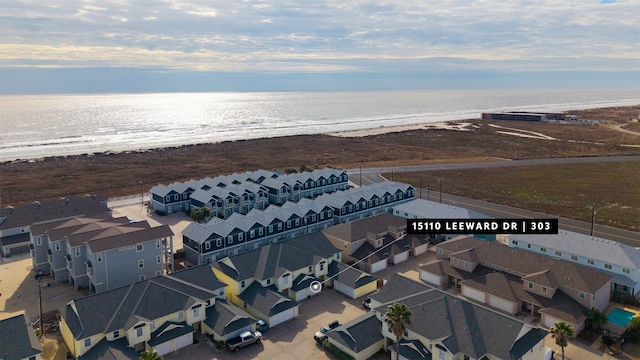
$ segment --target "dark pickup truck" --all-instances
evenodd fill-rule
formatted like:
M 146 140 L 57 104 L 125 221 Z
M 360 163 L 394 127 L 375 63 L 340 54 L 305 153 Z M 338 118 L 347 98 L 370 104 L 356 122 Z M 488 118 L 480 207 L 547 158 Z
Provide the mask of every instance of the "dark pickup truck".
M 240 348 L 256 343 L 260 343 L 262 338 L 262 334 L 258 331 L 254 332 L 248 331 L 243 332 L 237 337 L 227 342 L 227 349 L 230 351 L 234 351 L 236 352 L 240 350 Z

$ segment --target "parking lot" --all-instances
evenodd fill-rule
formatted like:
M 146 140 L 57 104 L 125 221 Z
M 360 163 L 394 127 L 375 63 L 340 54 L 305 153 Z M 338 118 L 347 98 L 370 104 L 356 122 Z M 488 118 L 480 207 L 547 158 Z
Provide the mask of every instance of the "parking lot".
M 203 359 L 284 359 L 333 359 L 313 340 L 313 335 L 324 325 L 334 320 L 338 320 L 343 324 L 358 317 L 368 311 L 361 304 L 363 299 L 353 300 L 332 289 L 324 289 L 320 294 L 301 302 L 298 317 L 274 327 L 263 334 L 263 340 L 261 344 L 249 345 L 238 352 L 220 351 L 215 350 L 202 338 L 198 338 L 199 343 L 185 348 L 173 353 L 163 356 L 164 360 Z

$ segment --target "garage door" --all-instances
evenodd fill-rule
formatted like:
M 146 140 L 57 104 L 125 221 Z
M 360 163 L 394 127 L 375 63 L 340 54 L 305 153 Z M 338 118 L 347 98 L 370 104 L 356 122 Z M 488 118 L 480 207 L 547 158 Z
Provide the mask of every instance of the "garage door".
M 496 308 L 504 311 L 509 313 L 513 313 L 513 305 L 511 302 L 507 301 L 504 299 L 494 296 L 489 296 L 489 305 Z
M 162 356 L 170 352 L 171 352 L 171 341 L 167 341 L 167 342 L 160 344 L 156 345 L 153 349 L 158 353 L 158 355 Z
M 300 290 L 295 293 L 295 299 L 296 301 L 300 301 L 307 298 L 308 293 L 308 289 L 306 288 Z
M 226 335 L 226 337 L 228 340 L 232 339 L 236 337 L 241 333 L 245 331 L 250 331 L 252 330 L 250 325 L 247 326 L 242 328 L 231 332 Z
M 354 297 L 354 289 L 351 288 L 343 283 L 334 280 L 334 289 L 352 298 Z
M 279 324 L 295 317 L 295 308 L 291 308 L 282 312 L 271 317 L 270 322 L 270 327 L 273 327 Z
M 394 264 L 397 264 L 407 260 L 409 256 L 409 251 L 408 251 L 401 253 L 394 256 Z
M 371 268 L 371 272 L 374 273 L 381 270 L 386 268 L 387 266 L 387 259 L 380 261 L 372 264 Z
M 190 345 L 193 344 L 193 333 L 189 333 L 179 337 L 175 339 L 176 346 L 176 350 L 178 350 L 182 348 Z
M 437 285 L 435 286 L 440 286 L 444 285 L 441 282 L 441 277 L 432 273 L 421 270 L 419 275 L 420 279 L 430 284 Z
M 485 303 L 485 293 L 472 288 L 466 286 L 462 286 L 461 289 L 461 294 L 474 300 L 478 301 L 482 303 Z

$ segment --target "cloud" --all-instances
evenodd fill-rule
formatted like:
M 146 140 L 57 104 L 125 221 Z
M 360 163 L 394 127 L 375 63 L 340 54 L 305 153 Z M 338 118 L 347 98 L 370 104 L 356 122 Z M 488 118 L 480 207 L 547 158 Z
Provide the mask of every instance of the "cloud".
M 69 2 L 58 1 L 44 2 L 4 0 L 0 14 L 3 36 L 0 42 L 0 64 L 4 67 L 123 67 L 132 68 L 159 67 L 200 71 L 222 71 L 379 72 L 451 70 L 491 70 L 520 71 L 538 69 L 551 71 L 574 70 L 640 71 L 639 28 L 637 24 L 640 0 L 528 1 L 485 1 L 445 0 L 437 2 L 418 0 L 375 1 L 359 0 L 246 0 L 242 1 L 172 0 L 112 0 Z

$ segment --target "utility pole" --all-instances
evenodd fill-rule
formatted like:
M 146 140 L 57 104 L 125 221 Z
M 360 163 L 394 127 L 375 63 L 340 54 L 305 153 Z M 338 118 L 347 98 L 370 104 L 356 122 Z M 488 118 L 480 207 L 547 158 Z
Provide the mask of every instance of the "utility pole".
M 592 206 L 592 213 L 591 230 L 591 236 L 594 236 L 595 220 L 596 213 L 595 202 Z
M 143 183 L 141 179 L 139 182 L 141 189 L 141 208 L 145 207 L 144 206 L 144 196 Z
M 429 187 L 428 183 L 426 187 L 427 193 L 427 198 L 428 202 L 430 200 L 429 191 Z
M 440 196 L 439 202 L 442 203 L 442 186 L 443 180 L 442 178 L 438 178 L 439 188 L 439 198 Z
M 359 178 L 359 187 L 363 186 L 362 185 L 362 164 L 360 165 Z
M 422 174 L 420 174 L 419 181 L 419 198 L 422 199 Z

